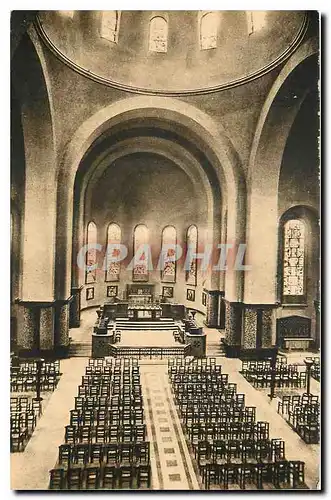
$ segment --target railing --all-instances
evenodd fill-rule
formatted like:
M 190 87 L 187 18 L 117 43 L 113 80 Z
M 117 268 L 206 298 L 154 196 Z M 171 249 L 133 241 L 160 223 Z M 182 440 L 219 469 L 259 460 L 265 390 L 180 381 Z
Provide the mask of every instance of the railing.
M 190 349 L 191 347 L 188 343 L 187 345 L 176 347 L 124 347 L 112 345 L 109 346 L 109 355 L 113 357 L 138 357 L 139 359 L 146 358 L 152 359 L 153 358 L 159 358 L 161 359 L 171 357 L 181 356 L 186 356 L 190 355 Z

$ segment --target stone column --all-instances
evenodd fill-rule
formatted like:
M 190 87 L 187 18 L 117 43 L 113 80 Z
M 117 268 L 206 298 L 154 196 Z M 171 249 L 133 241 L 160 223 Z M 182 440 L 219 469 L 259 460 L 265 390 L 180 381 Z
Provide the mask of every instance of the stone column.
M 242 344 L 244 349 L 267 348 L 272 347 L 272 329 L 273 321 L 272 322 L 273 309 L 277 306 L 273 305 L 254 305 L 256 304 L 249 305 L 245 304 L 243 315 L 243 331 Z
M 220 327 L 220 323 L 219 319 L 220 313 L 220 297 L 224 292 L 217 290 L 203 290 L 207 294 L 206 313 L 206 327 L 216 328 Z
M 41 351 L 53 351 L 54 347 L 54 310 L 52 306 L 46 307 L 40 307 L 40 325 L 39 342 L 39 346 Z
M 257 332 L 257 319 L 258 317 L 256 308 L 250 308 L 245 306 L 243 317 L 243 349 L 252 349 L 256 348 Z
M 236 303 L 225 300 L 225 328 L 226 332 L 225 343 L 228 347 L 239 349 L 241 345 L 242 314 L 242 303 Z
M 37 351 L 39 347 L 38 343 L 39 329 L 39 309 L 30 305 L 21 303 L 21 314 L 19 314 L 18 328 L 17 335 L 17 343 L 18 351 L 25 354 L 29 353 L 33 354 Z
M 59 356 L 66 356 L 68 352 L 69 344 L 69 301 L 62 301 L 58 300 L 56 305 L 55 312 L 55 347 L 56 351 Z
M 69 324 L 69 328 L 76 328 L 80 327 L 80 323 L 81 303 L 81 293 L 83 286 L 83 285 L 80 287 L 73 287 L 71 290 L 72 295 L 72 299 L 70 303 L 70 311 Z

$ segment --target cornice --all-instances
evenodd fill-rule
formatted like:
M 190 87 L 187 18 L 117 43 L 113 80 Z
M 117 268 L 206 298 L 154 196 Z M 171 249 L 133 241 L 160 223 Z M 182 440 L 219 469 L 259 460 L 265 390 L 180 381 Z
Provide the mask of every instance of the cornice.
M 115 89 L 124 91 L 135 94 L 151 95 L 156 96 L 181 97 L 188 96 L 209 94 L 243 85 L 253 81 L 265 75 L 289 58 L 299 45 L 305 36 L 308 26 L 308 14 L 306 11 L 303 22 L 296 36 L 287 49 L 273 61 L 260 69 L 244 77 L 240 78 L 214 86 L 187 90 L 183 89 L 176 90 L 150 89 L 124 84 L 101 76 L 86 69 L 74 62 L 61 52 L 49 38 L 37 14 L 34 24 L 38 34 L 46 46 L 51 50 L 53 54 L 72 70 L 98 83 Z

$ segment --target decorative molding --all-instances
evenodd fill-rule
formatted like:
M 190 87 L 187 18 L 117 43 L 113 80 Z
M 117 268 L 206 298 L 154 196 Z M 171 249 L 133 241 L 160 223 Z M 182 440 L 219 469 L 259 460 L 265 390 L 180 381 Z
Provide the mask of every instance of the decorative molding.
M 290 57 L 303 39 L 306 33 L 308 25 L 308 16 L 306 12 L 301 26 L 295 38 L 286 50 L 272 62 L 266 65 L 262 68 L 244 77 L 212 87 L 187 90 L 164 90 L 158 89 L 150 90 L 146 88 L 136 87 L 132 85 L 128 85 L 103 77 L 92 72 L 75 63 L 62 53 L 50 39 L 43 27 L 37 13 L 36 18 L 34 25 L 38 34 L 46 46 L 65 64 L 73 70 L 82 75 L 101 84 L 124 91 L 137 94 L 161 96 L 177 97 L 189 95 L 196 95 L 209 94 L 239 86 L 247 83 L 259 78 L 268 73 Z

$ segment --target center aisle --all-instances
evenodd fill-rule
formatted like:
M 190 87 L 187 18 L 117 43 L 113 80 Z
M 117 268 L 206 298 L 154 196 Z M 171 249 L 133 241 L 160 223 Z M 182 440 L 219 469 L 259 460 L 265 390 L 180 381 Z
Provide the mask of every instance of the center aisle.
M 145 408 L 146 421 L 151 448 L 152 486 L 152 490 L 200 490 L 199 486 L 177 413 L 168 380 L 166 364 L 146 364 L 140 363 L 141 382 Z

